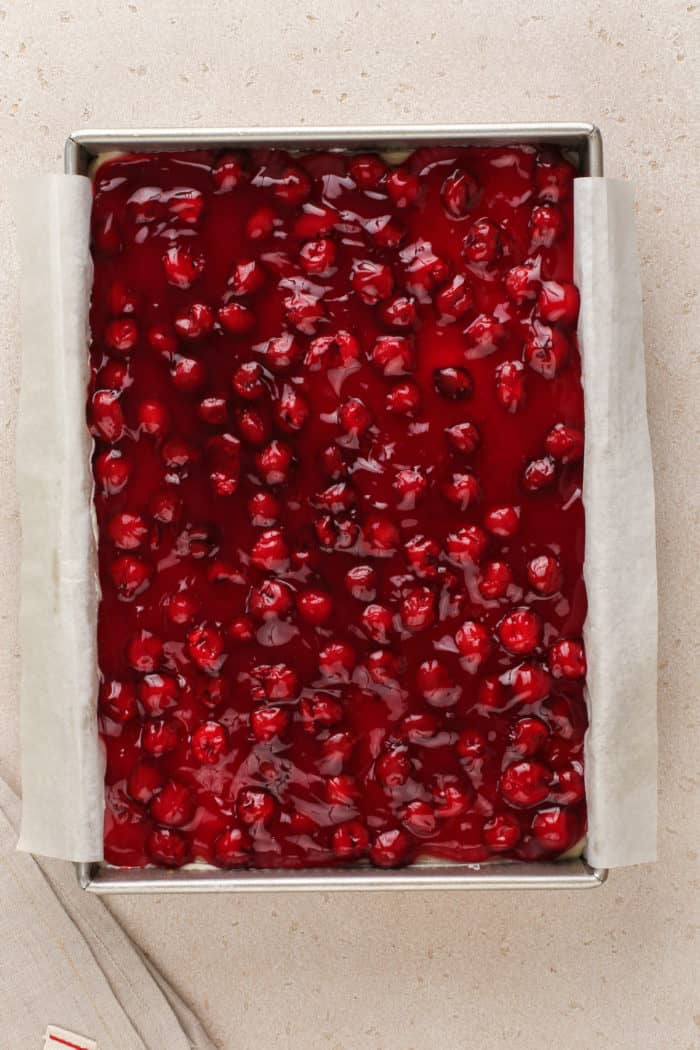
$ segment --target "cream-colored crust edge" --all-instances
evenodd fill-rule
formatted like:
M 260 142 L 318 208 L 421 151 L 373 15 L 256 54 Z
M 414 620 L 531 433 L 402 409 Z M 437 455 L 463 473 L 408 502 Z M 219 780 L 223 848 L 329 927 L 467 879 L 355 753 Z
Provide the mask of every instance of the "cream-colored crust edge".
M 103 164 L 121 157 L 130 155 L 127 151 L 113 150 L 103 152 L 94 157 L 88 168 L 87 175 L 93 181 L 99 169 Z M 379 154 L 388 165 L 395 166 L 401 164 L 410 156 L 410 151 L 386 151 Z

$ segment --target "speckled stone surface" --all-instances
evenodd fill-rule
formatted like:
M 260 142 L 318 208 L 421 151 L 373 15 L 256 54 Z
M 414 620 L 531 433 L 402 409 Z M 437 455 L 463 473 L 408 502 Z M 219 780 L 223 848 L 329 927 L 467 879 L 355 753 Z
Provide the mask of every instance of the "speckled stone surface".
M 612 874 L 607 886 L 592 893 L 227 896 L 113 899 L 112 909 L 200 1013 L 223 1050 L 464 1050 L 540 1049 L 693 1050 L 700 1042 L 698 860 L 698 539 L 698 301 L 697 64 L 700 6 L 673 0 L 470 2 L 270 0 L 263 4 L 230 0 L 41 0 L 0 0 L 0 133 L 3 179 L 11 172 L 58 171 L 66 133 L 79 126 L 377 123 L 587 119 L 601 124 L 606 145 L 606 171 L 635 181 L 644 294 L 650 416 L 657 488 L 660 595 L 660 862 Z M 13 482 L 13 448 L 19 360 L 16 264 L 6 194 L 0 181 L 0 243 L 6 246 L 0 292 L 0 591 L 0 773 L 18 787 L 17 511 Z

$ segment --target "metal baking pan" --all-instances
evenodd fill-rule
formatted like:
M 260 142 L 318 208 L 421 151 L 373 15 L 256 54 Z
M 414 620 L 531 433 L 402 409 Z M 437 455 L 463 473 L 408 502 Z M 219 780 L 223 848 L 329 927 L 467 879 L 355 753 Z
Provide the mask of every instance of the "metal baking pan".
M 602 138 L 599 129 L 590 123 L 509 124 L 484 124 L 291 128 L 166 129 L 108 129 L 76 131 L 67 140 L 64 153 L 66 174 L 87 174 L 94 157 L 106 151 L 142 152 L 173 151 L 201 148 L 249 148 L 277 146 L 293 152 L 320 147 L 398 151 L 429 145 L 498 145 L 510 143 L 553 143 L 564 147 L 582 175 L 603 176 Z M 496 862 L 478 865 L 423 862 L 401 870 L 381 870 L 369 866 L 323 869 L 287 870 L 242 870 L 224 871 L 204 865 L 192 865 L 173 871 L 162 869 L 117 869 L 104 864 L 77 863 L 78 881 L 85 890 L 99 894 L 113 893 L 338 890 L 584 889 L 603 885 L 608 870 L 592 868 L 581 858 L 548 863 Z

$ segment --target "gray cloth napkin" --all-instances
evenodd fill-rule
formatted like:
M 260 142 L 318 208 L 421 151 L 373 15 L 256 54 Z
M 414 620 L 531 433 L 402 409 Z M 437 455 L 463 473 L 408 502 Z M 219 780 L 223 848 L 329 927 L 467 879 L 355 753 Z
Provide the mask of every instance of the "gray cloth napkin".
M 3 1044 L 15 1050 L 39 1050 L 47 1024 L 56 1025 L 97 1041 L 97 1050 L 216 1050 L 197 1018 L 153 964 L 130 939 L 100 900 L 80 889 L 71 864 L 15 852 L 21 805 L 17 797 L 0 777 L 0 1013 Z

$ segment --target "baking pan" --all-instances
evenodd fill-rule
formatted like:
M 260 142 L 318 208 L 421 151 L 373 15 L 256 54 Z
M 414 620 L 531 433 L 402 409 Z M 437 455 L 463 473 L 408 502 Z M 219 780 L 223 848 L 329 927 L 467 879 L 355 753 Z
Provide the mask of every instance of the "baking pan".
M 602 138 L 598 129 L 590 123 L 482 124 L 292 128 L 169 129 L 107 129 L 75 131 L 67 140 L 64 153 L 66 174 L 87 174 L 93 158 L 106 151 L 147 152 L 213 148 L 248 148 L 278 146 L 289 151 L 323 148 L 400 151 L 428 145 L 494 145 L 525 143 L 553 143 L 564 148 L 583 176 L 603 176 Z M 381 870 L 368 865 L 343 868 L 290 870 L 221 870 L 205 865 L 190 865 L 174 871 L 163 869 L 117 869 L 104 864 L 77 863 L 78 882 L 87 891 L 103 895 L 112 893 L 349 890 L 581 889 L 598 887 L 606 881 L 608 870 L 592 868 L 581 858 L 548 863 L 495 862 L 479 865 L 425 861 L 403 869 Z

